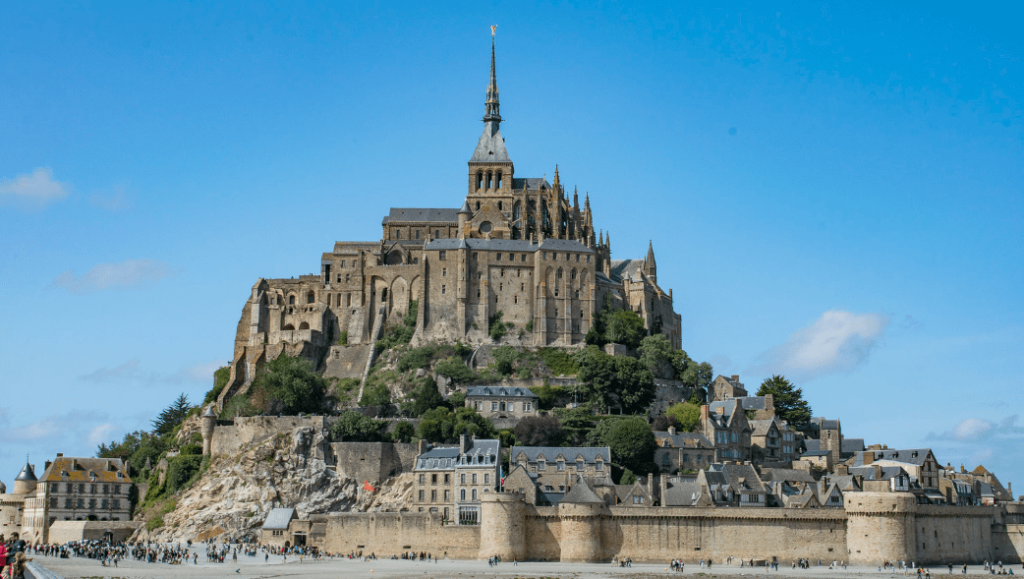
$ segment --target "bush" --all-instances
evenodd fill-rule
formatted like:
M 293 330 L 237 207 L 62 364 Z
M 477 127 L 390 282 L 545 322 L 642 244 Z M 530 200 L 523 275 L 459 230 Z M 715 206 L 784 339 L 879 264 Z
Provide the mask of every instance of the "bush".
M 472 381 L 477 375 L 460 359 L 453 356 L 441 361 L 434 367 L 437 374 L 448 377 L 455 383 L 466 383 Z
M 503 312 L 499 311 L 489 317 L 489 335 L 493 340 L 497 341 L 504 337 L 507 332 L 507 328 L 506 323 L 502 322 Z
M 680 403 L 674 404 L 666 410 L 666 415 L 672 417 L 677 425 L 677 429 L 683 432 L 694 432 L 699 424 L 700 420 L 700 405 L 692 402 Z
M 407 313 L 403 318 L 402 323 L 389 326 L 384 330 L 384 336 L 374 344 L 378 352 L 382 352 L 397 346 L 409 343 L 414 335 L 417 315 L 418 311 L 418 300 L 412 300 L 409 305 L 409 309 Z
M 252 385 L 250 399 L 257 408 L 268 413 L 282 413 L 288 415 L 307 413 L 313 414 L 323 412 L 328 405 L 327 393 L 329 385 L 325 379 L 314 371 L 312 363 L 307 359 L 283 353 L 276 358 L 266 363 L 263 370 L 258 374 Z
M 531 333 L 533 332 L 534 324 L 532 319 L 531 319 L 525 324 L 525 328 L 526 332 Z
M 543 386 L 530 388 L 531 391 L 538 396 L 538 407 L 542 410 L 550 410 L 554 408 L 563 406 L 571 397 L 572 393 L 570 389 L 564 387 L 545 385 Z
M 557 416 L 547 415 L 549 416 L 530 416 L 522 419 L 515 427 L 513 432 L 517 441 L 524 446 L 560 446 L 565 442 L 566 434 Z
M 621 485 L 634 485 L 637 481 L 637 476 L 628 468 L 624 468 L 619 483 Z
M 478 438 L 492 438 L 496 435 L 493 426 L 489 420 L 479 415 L 475 410 L 466 407 L 458 408 L 454 412 L 445 407 L 439 407 L 431 410 L 424 414 L 417 431 L 418 437 L 432 442 L 445 443 L 458 442 L 460 434 L 474 435 Z
M 412 416 L 419 417 L 431 409 L 445 405 L 444 399 L 438 391 L 436 383 L 432 377 L 427 376 L 419 381 L 419 384 L 410 394 L 411 399 L 408 403 L 407 409 Z
M 348 344 L 348 331 L 342 331 L 340 334 L 337 344 L 341 346 L 347 346 Z
M 384 432 L 387 422 L 373 419 L 355 411 L 347 411 L 341 414 L 339 418 L 331 427 L 331 435 L 336 440 L 360 442 L 378 442 L 383 440 Z M 411 425 L 405 421 L 400 424 Z
M 512 374 L 513 368 L 518 356 L 518 352 L 512 346 L 501 346 L 492 350 L 492 355 L 495 361 L 495 368 L 502 377 Z
M 203 461 L 203 457 L 194 455 L 179 455 L 179 456 L 168 459 L 168 467 L 165 482 L 165 494 L 170 495 L 175 493 L 189 486 L 194 476 L 199 474 Z
M 404 421 L 399 421 L 396 425 L 392 435 L 396 441 L 408 444 L 415 435 L 415 427 L 410 422 Z
M 182 446 L 180 450 L 180 455 L 202 455 L 202 444 L 187 444 Z
M 643 337 L 647 334 L 643 321 L 638 314 L 630 310 L 616 310 L 608 317 L 606 337 L 610 342 L 622 344 L 632 349 L 638 348 Z
M 228 401 L 219 416 L 223 419 L 232 419 L 236 417 L 254 416 L 261 412 L 252 404 L 249 395 L 235 395 Z
M 367 386 L 364 390 L 363 395 L 359 402 L 360 406 L 371 406 L 382 407 L 391 404 L 391 394 L 389 388 L 384 384 L 377 384 L 372 386 Z
M 427 367 L 430 363 L 436 348 L 430 345 L 408 350 L 401 355 L 396 368 L 401 372 Z
M 555 348 L 541 348 L 538 353 L 547 368 L 555 375 L 561 375 L 568 376 L 577 374 L 579 370 L 579 366 L 573 356 L 561 349 Z
M 230 377 L 230 366 L 224 366 L 214 371 L 214 384 L 212 389 L 205 395 L 203 405 L 204 406 L 216 400 L 227 384 Z
M 458 391 L 451 394 L 448 399 L 448 405 L 452 407 L 453 410 L 465 406 L 465 402 L 466 396 L 464 392 Z

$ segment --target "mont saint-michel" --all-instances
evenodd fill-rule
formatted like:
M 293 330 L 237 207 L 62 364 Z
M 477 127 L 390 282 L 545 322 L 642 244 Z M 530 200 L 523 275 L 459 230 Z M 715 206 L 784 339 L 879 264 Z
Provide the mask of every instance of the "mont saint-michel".
M 787 322 L 764 322 L 785 299 L 762 299 L 786 274 L 773 272 L 754 284 L 717 250 L 732 235 L 741 236 L 738 205 L 719 215 L 721 235 L 691 252 L 715 255 L 684 275 L 679 256 L 691 247 L 680 228 L 666 227 L 658 212 L 687 218 L 714 194 L 697 186 L 686 201 L 660 202 L 649 186 L 625 193 L 589 171 L 572 170 L 584 146 L 523 129 L 530 117 L 503 118 L 529 91 L 514 67 L 525 57 L 492 28 L 472 51 L 474 92 L 452 89 L 477 111 L 464 117 L 437 110 L 434 122 L 464 125 L 465 141 L 445 165 L 453 183 L 411 196 L 363 195 L 376 209 L 371 220 L 343 213 L 290 231 L 317 238 L 301 251 L 253 250 L 245 275 L 208 292 L 230 301 L 223 326 L 222 359 L 172 374 L 149 370 L 143 358 L 81 374 L 78 380 L 110 407 L 140 392 L 118 385 L 131 378 L 168 395 L 160 413 L 144 412 L 145 427 L 119 430 L 122 417 L 83 429 L 94 416 L 83 407 L 45 424 L 3 430 L 19 455 L 9 486 L 0 481 L 0 532 L 15 576 L 160 576 L 236 574 L 397 576 L 453 574 L 594 575 L 634 573 L 704 573 L 789 572 L 806 576 L 939 572 L 1008 574 L 1024 557 L 1024 498 L 1015 495 L 1003 454 L 954 450 L 989 440 L 994 448 L 1020 434 L 1013 416 L 996 420 L 1013 398 L 994 388 L 986 418 L 955 419 L 926 409 L 943 384 L 914 377 L 880 395 L 877 376 L 853 375 L 891 341 L 914 335 L 924 323 L 875 310 L 848 311 L 830 302 L 782 343 L 767 337 L 761 355 L 704 346 L 708 331 L 701 314 L 731 292 L 757 302 L 760 313 L 727 321 L 737 340 Z M 105 267 L 97 275 L 62 273 L 51 289 L 81 296 L 129 280 Z M 42 457 L 17 447 L 65 430 L 96 448 L 85 454 L 72 441 Z M 152 285 L 186 274 L 143 261 L 129 265 Z M 20 187 L 57 191 L 45 170 L 0 187 L 0 196 Z M 699 126 L 701 111 L 691 102 L 660 114 L 667 127 L 682 115 Z M 153 327 L 125 322 L 123 327 L 164 348 Z M 181 392 L 169 385 L 194 374 L 203 377 L 202 390 Z M 1 424 L 33 394 L 26 389 L 10 397 Z M 719 138 L 738 144 L 749 129 L 725 125 Z M 408 95 L 429 92 L 439 77 L 405 84 Z M 818 294 L 851 281 L 822 275 Z M 636 227 L 623 206 L 662 226 Z M 772 251 L 785 252 L 781 234 L 760 241 Z M 915 438 L 898 429 L 908 423 L 928 425 Z M 799 243 L 794 262 L 821 249 Z M 197 312 L 188 319 L 202 329 L 215 324 Z M 345 90 L 372 94 L 374 85 L 352 83 Z M 366 149 L 392 163 L 393 148 Z M 663 171 L 678 183 L 686 172 L 666 165 Z M 431 130 L 409 124 L 406 139 Z M 830 203 L 832 189 L 806 203 Z M 564 105 L 552 98 L 531 113 Z M 129 295 L 124 293 L 124 317 L 134 314 Z M 827 373 L 848 375 L 843 381 L 821 380 Z M 910 404 L 898 402 L 908 390 L 917 398 Z M 444 62 L 446 75 L 464 67 Z M 381 184 L 400 177 L 378 172 Z M 542 143 L 545 155 L 525 155 Z M 353 188 L 340 187 L 347 205 Z

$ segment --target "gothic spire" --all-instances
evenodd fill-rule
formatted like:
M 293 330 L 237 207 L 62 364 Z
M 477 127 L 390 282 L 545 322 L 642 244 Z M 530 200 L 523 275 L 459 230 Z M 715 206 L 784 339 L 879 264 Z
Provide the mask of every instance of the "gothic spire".
M 485 113 L 484 122 L 493 121 L 500 123 L 502 120 L 499 113 L 499 93 L 496 80 L 495 63 L 495 41 L 496 25 L 491 25 L 492 39 L 492 49 L 489 85 L 487 91 L 487 97 L 485 107 Z

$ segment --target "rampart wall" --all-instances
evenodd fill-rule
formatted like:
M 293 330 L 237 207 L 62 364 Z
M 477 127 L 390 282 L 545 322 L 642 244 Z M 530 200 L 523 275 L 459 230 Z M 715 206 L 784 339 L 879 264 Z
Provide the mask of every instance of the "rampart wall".
M 417 445 L 412 444 L 373 442 L 339 442 L 330 444 L 339 476 L 376 484 L 404 472 L 411 472 L 418 452 Z
M 323 432 L 327 430 L 326 418 L 322 416 L 304 417 L 295 416 L 275 417 L 264 417 L 256 416 L 235 418 L 232 425 L 219 425 L 215 427 L 211 447 L 211 455 L 216 456 L 227 455 L 237 452 L 243 445 L 252 444 L 257 444 L 273 436 L 280 434 L 291 435 L 297 428 L 310 427 L 316 432 Z M 317 450 L 317 458 L 324 458 L 322 451 Z
M 375 554 L 379 557 L 394 555 L 409 551 L 430 553 L 434 557 L 458 559 L 476 559 L 479 553 L 481 526 L 442 525 L 442 515 L 438 513 L 418 512 L 378 513 L 350 513 L 329 515 L 324 549 L 330 552 L 347 554 L 353 552 L 360 552 L 364 555 Z

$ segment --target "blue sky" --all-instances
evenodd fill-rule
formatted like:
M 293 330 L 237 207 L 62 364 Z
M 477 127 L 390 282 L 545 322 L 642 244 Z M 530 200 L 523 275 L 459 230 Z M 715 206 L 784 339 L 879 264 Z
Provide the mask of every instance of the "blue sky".
M 1021 5 L 903 4 L 895 8 L 806 3 L 779 8 L 695 3 L 334 3 L 125 3 L 5 3 L 0 9 L 0 294 L 5 305 L 0 343 L 0 480 L 11 481 L 28 452 L 38 464 L 58 452 L 91 455 L 97 443 L 143 427 L 181 391 L 198 401 L 211 385 L 211 370 L 229 360 L 239 314 L 255 279 L 313 273 L 335 240 L 379 240 L 381 218 L 391 206 L 459 206 L 465 194 L 466 164 L 481 130 L 491 24 L 498 24 L 498 76 L 507 145 L 519 176 L 551 176 L 557 162 L 564 183 L 590 193 L 597 227 L 611 232 L 613 258 L 641 257 L 653 239 L 662 287 L 673 288 L 687 352 L 753 388 L 771 373 L 784 373 L 802 387 L 816 414 L 841 418 L 845 434 L 896 447 L 933 447 L 941 463 L 985 464 L 1006 480 L 1024 482 L 1022 261 L 1024 117 Z

